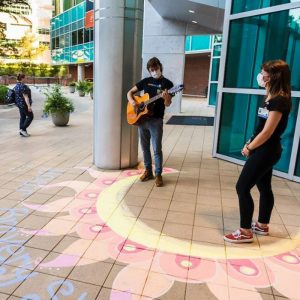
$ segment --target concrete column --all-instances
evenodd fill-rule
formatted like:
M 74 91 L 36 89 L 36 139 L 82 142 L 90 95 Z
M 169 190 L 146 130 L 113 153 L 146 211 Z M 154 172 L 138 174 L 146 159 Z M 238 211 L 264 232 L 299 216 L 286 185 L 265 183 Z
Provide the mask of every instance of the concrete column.
M 117 169 L 135 166 L 137 162 L 138 146 L 137 127 L 127 125 L 126 114 L 127 100 L 126 93 L 141 77 L 141 62 L 144 0 L 95 0 L 95 25 L 94 34 L 95 38 L 94 65 L 94 162 L 97 167 L 105 169 Z
M 77 81 L 83 81 L 85 78 L 85 68 L 84 64 L 78 64 L 77 68 L 78 70 L 77 75 L 78 73 L 77 77 Z
M 145 66 L 149 58 L 155 56 L 159 58 L 163 65 L 164 70 L 163 75 L 172 81 L 174 85 L 183 83 L 184 76 L 185 56 L 185 45 L 186 25 L 187 24 L 167 19 L 163 19 L 153 7 L 148 0 L 145 0 L 145 12 L 143 46 L 143 76 L 149 76 Z M 181 101 L 182 95 L 181 93 L 174 96 L 172 105 L 166 109 L 166 112 L 179 113 L 181 110 Z

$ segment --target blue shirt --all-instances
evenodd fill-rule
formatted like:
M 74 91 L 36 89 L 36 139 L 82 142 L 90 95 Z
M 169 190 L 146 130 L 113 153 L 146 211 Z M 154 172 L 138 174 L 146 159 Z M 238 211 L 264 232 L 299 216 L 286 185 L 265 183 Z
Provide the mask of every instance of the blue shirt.
M 15 102 L 17 106 L 21 108 L 25 108 L 26 104 L 25 99 L 23 95 L 24 94 L 28 95 L 29 99 L 30 105 L 32 104 L 31 91 L 29 87 L 25 84 L 21 82 L 18 82 L 14 88 L 15 94 Z

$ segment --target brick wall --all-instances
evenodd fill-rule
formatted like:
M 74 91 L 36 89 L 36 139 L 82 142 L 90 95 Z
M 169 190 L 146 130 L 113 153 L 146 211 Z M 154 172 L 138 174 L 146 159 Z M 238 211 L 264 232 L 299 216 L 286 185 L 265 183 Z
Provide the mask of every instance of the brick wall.
M 203 96 L 205 95 L 205 91 L 208 85 L 209 77 L 210 61 L 210 57 L 208 57 L 208 54 L 197 54 L 193 55 L 186 55 L 185 64 L 184 83 L 185 87 L 184 90 L 184 94 Z
M 77 81 L 78 72 L 77 69 L 77 65 L 69 65 L 69 74 L 71 74 L 71 81 Z M 89 64 L 89 65 L 85 67 L 85 78 L 88 79 L 93 79 L 93 64 Z

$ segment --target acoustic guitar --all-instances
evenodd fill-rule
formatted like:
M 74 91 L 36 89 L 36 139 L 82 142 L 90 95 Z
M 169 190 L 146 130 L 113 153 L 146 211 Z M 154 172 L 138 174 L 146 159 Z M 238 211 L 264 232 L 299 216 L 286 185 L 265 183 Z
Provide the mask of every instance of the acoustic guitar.
M 162 98 L 162 93 L 159 94 L 149 99 L 149 94 L 147 93 L 142 96 L 134 96 L 135 102 L 136 100 L 137 104 L 134 108 L 131 103 L 128 101 L 127 108 L 127 120 L 128 124 L 133 125 L 138 125 L 142 122 L 145 117 L 150 116 L 151 116 L 151 112 L 148 108 L 148 105 L 156 101 L 161 98 Z M 173 87 L 167 91 L 171 95 L 173 95 L 183 90 L 184 86 L 183 84 Z

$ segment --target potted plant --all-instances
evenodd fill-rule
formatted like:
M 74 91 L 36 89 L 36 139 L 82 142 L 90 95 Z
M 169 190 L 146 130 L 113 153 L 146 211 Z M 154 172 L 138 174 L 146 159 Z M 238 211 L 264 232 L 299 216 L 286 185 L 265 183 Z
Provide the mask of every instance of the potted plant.
M 72 81 L 73 82 L 71 82 L 68 84 L 69 88 L 69 92 L 71 93 L 75 93 L 76 85 L 76 83 Z
M 6 103 L 6 96 L 9 89 L 8 87 L 4 85 L 0 85 L 0 105 L 5 105 Z
M 87 82 L 86 91 L 86 93 L 90 94 L 91 99 L 93 99 L 93 82 Z
M 46 101 L 44 103 L 43 112 L 46 114 L 51 114 L 54 125 L 59 126 L 63 126 L 67 125 L 69 121 L 69 117 L 70 113 L 74 111 L 74 106 L 73 104 L 68 98 L 63 95 L 61 88 L 59 85 L 54 85 L 50 91 L 45 92 L 46 97 Z
M 80 97 L 86 96 L 85 95 L 87 86 L 87 82 L 85 81 L 78 81 L 76 84 L 76 88 L 78 92 Z

